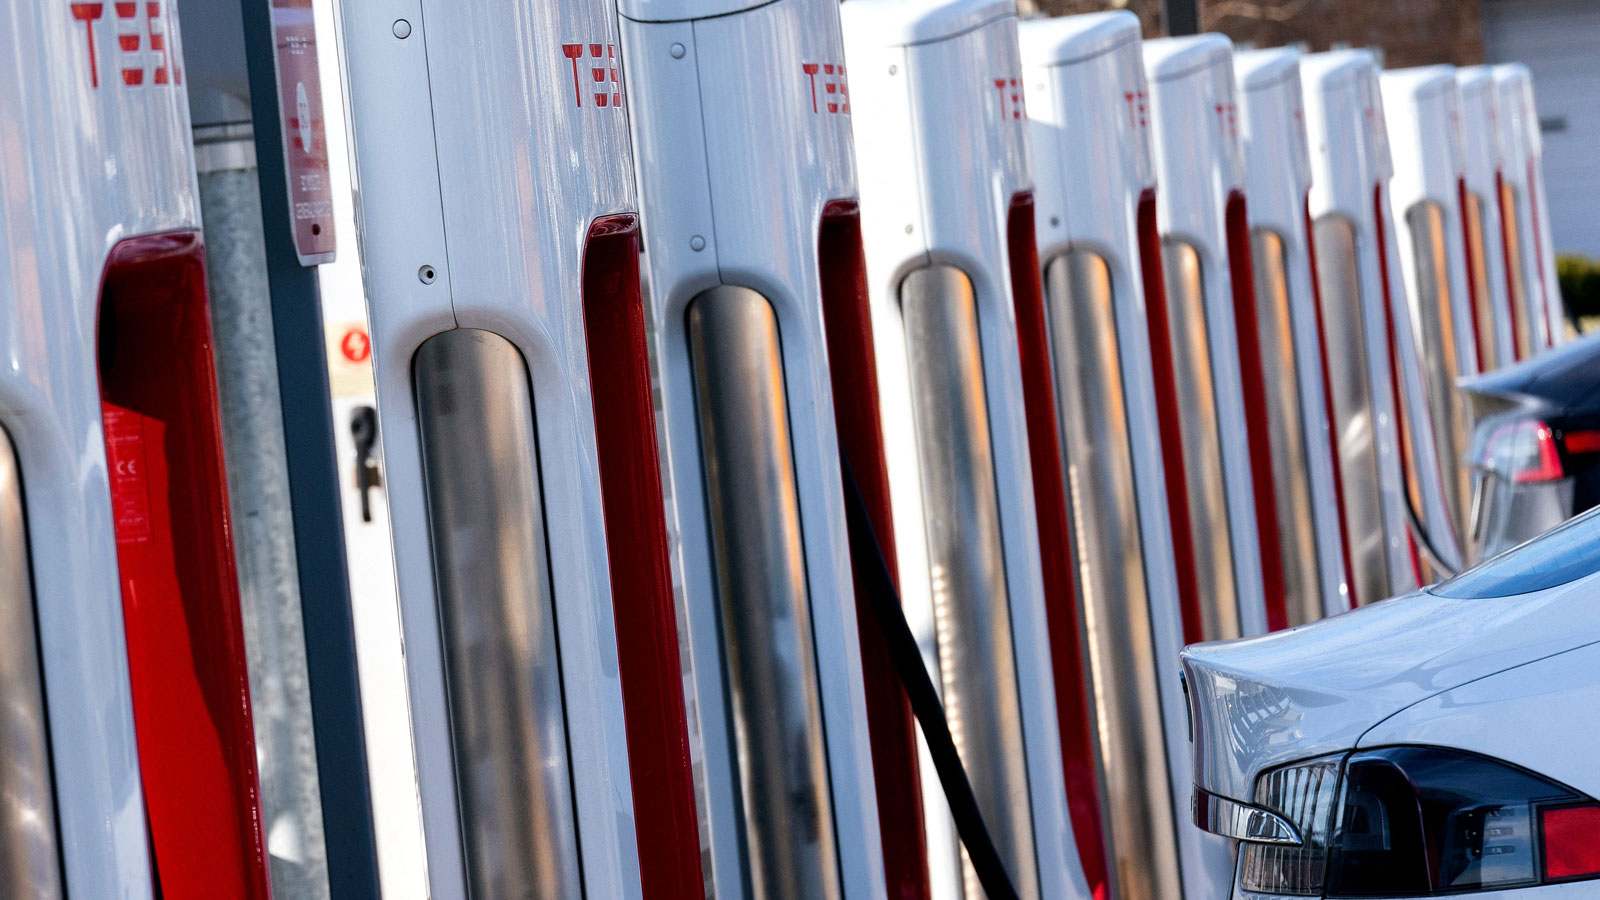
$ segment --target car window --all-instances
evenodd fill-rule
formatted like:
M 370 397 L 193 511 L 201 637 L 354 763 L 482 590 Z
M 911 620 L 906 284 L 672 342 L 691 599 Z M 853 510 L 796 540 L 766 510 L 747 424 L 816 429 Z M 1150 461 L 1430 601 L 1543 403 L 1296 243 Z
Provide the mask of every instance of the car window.
M 1600 507 L 1581 515 L 1537 538 L 1506 551 L 1455 577 L 1429 589 L 1431 593 L 1448 598 L 1473 599 L 1508 596 L 1542 590 L 1571 582 L 1600 570 Z

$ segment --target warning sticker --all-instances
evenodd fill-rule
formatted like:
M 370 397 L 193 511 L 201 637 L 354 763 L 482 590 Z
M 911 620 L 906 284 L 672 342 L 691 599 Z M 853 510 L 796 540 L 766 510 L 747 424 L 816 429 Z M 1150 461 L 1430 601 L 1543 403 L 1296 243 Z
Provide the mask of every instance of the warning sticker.
M 114 524 L 117 542 L 121 544 L 147 542 L 151 534 L 151 506 L 146 468 L 146 444 L 143 432 L 144 416 L 129 410 L 106 403 L 103 412 Z

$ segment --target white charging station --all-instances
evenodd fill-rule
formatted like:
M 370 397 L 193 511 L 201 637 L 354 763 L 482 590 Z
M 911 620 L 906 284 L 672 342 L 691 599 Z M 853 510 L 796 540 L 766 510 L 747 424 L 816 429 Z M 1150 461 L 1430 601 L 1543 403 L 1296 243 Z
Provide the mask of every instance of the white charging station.
M 0 352 L 7 361 L 0 373 L 0 734 L 0 895 L 20 898 L 225 896 L 265 900 L 268 890 L 238 582 L 235 576 L 184 65 L 173 2 L 69 3 L 21 0 L 8 6 L 9 62 L 0 78 L 0 170 L 7 174 L 0 209 Z
M 344 3 L 342 22 L 363 257 L 431 896 L 691 897 L 702 889 L 692 781 L 638 269 L 639 240 L 616 7 L 607 1 L 406 0 L 398 4 Z
M 1312 184 L 1309 197 L 1317 271 L 1323 304 L 1346 506 L 1346 522 L 1357 601 L 1365 605 L 1414 588 L 1423 582 L 1422 553 L 1412 533 L 1411 520 L 1420 515 L 1420 499 L 1406 470 L 1413 449 L 1405 442 L 1416 429 L 1400 427 L 1405 370 L 1399 347 L 1410 345 L 1405 298 L 1386 187 L 1392 172 L 1376 63 L 1366 51 L 1337 51 L 1306 55 L 1301 66 L 1308 137 L 1312 151 Z
M 1473 292 L 1481 340 L 1479 358 L 1481 371 L 1490 371 L 1520 360 L 1518 318 L 1513 313 L 1502 211 L 1501 188 L 1504 148 L 1498 108 L 1499 102 L 1491 68 L 1483 66 L 1458 68 L 1456 75 L 1460 98 L 1460 127 L 1464 166 L 1464 206 L 1469 233 L 1469 251 L 1474 279 L 1483 281 L 1484 290 Z
M 1218 34 L 1146 41 L 1143 53 L 1150 91 L 1167 306 L 1183 419 L 1183 450 L 1203 593 L 1202 620 L 1186 628 L 1186 642 L 1258 634 L 1268 630 L 1270 618 L 1283 616 L 1283 565 L 1275 525 L 1276 513 L 1250 266 L 1244 166 L 1229 40 Z
M 1322 301 L 1314 281 L 1307 204 L 1311 175 L 1297 50 L 1281 48 L 1235 54 L 1241 112 L 1240 124 L 1246 169 L 1257 319 L 1266 374 L 1279 535 L 1284 557 L 1288 622 L 1294 626 L 1347 610 L 1353 606 L 1346 561 L 1342 479 L 1335 465 L 1337 436 L 1329 396 L 1327 353 L 1322 328 Z
M 838 4 L 825 0 L 622 0 L 621 30 L 632 90 L 628 98 L 645 236 L 645 258 L 655 324 L 667 462 L 675 511 L 695 702 L 704 749 L 704 800 L 712 882 L 718 897 L 883 898 L 884 874 L 830 376 L 825 306 L 829 301 L 820 241 L 830 221 L 853 219 L 856 184 L 850 131 L 853 97 L 840 35 Z
M 1062 461 L 1072 502 L 1078 613 L 1083 623 L 1090 683 L 1088 748 L 1098 779 L 1086 785 L 1068 769 L 1068 800 L 1090 889 L 1126 899 L 1180 896 L 1176 829 L 1187 820 L 1188 784 L 1182 688 L 1163 663 L 1182 647 L 1185 609 L 1197 616 L 1199 604 L 1180 446 L 1166 437 L 1181 431 L 1165 307 L 1150 139 L 1150 111 L 1136 15 L 1120 11 L 1024 21 L 1019 26 L 1035 176 L 1036 226 L 1061 433 Z M 1104 857 L 1097 861 L 1088 840 L 1103 831 Z
M 1389 190 L 1415 341 L 1423 366 L 1428 410 L 1434 436 L 1437 466 L 1444 483 L 1446 504 L 1458 541 L 1465 539 L 1472 502 L 1471 469 L 1466 463 L 1472 424 L 1465 396 L 1455 388 L 1456 380 L 1480 372 L 1467 254 L 1468 239 L 1461 208 L 1464 156 L 1460 141 L 1459 95 L 1453 66 L 1432 66 L 1383 73 L 1381 83 L 1394 171 Z
M 1506 233 L 1515 246 L 1507 255 L 1520 263 L 1522 292 L 1529 330 L 1530 354 L 1556 345 L 1564 334 L 1564 320 L 1554 260 L 1542 173 L 1542 139 L 1533 92 L 1532 78 L 1527 66 L 1518 62 L 1491 66 L 1496 93 L 1504 156 L 1502 168 L 1504 189 L 1515 212 L 1517 226 Z
M 1201 593 L 1200 617 L 1185 623 L 1185 643 L 1258 634 L 1286 625 L 1284 566 L 1278 538 L 1266 395 L 1253 293 L 1244 164 L 1230 42 L 1219 34 L 1145 41 L 1142 52 L 1149 86 L 1166 304 L 1181 414 L 1181 440 Z M 1184 897 L 1209 897 L 1232 869 L 1230 849 L 1183 818 L 1177 824 Z
M 1084 691 L 1081 666 L 1052 668 L 1053 629 L 1076 628 L 1057 428 L 1039 293 L 1026 109 L 1012 0 L 958 0 L 929 4 L 890 0 L 851 0 L 842 6 L 862 189 L 862 217 L 902 600 L 943 703 L 979 804 L 1009 876 L 1022 897 L 1088 897 L 1088 888 L 1076 853 L 1064 779 L 1062 732 L 1082 725 L 1059 718 L 1058 694 Z M 933 898 L 979 897 L 973 869 L 964 860 L 944 798 L 925 761 L 923 790 Z

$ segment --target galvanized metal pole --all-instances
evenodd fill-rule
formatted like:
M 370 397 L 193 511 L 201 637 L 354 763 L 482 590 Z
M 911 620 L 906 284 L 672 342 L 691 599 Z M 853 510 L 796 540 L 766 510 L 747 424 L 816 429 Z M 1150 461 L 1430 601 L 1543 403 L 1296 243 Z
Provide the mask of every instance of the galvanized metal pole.
M 329 884 L 333 900 L 376 900 L 380 895 L 370 787 L 362 722 L 353 617 L 348 582 L 335 439 L 317 269 L 301 265 L 294 244 L 275 67 L 276 39 L 270 0 L 242 0 L 245 53 L 257 161 L 265 254 L 289 490 L 320 789 Z

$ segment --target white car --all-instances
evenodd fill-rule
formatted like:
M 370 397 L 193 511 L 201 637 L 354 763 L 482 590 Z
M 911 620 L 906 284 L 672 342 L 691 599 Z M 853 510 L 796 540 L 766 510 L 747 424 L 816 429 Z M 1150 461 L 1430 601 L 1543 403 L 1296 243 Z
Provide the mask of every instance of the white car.
M 1233 897 L 1243 900 L 1283 897 L 1392 898 L 1464 893 L 1481 898 L 1559 900 L 1600 897 L 1600 702 L 1600 514 L 1598 509 L 1439 585 L 1299 628 L 1245 640 L 1190 646 L 1182 655 L 1195 759 L 1194 819 L 1201 828 L 1239 840 Z

